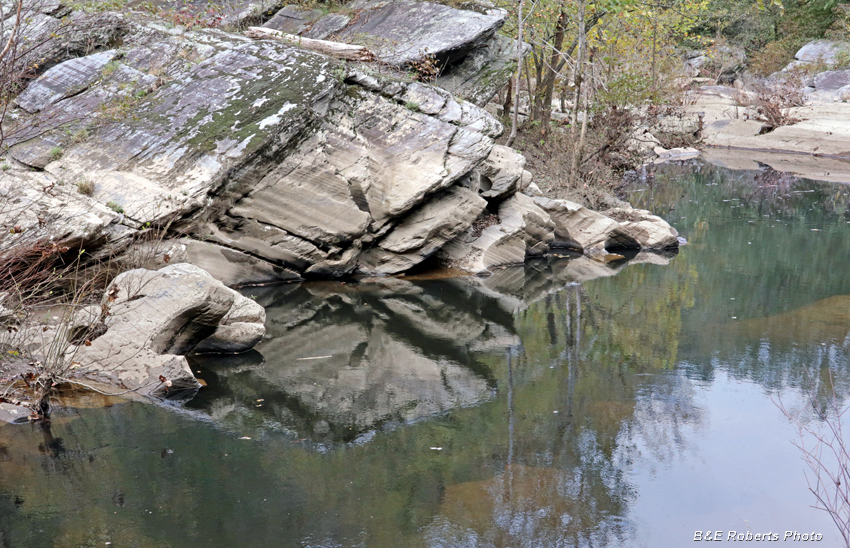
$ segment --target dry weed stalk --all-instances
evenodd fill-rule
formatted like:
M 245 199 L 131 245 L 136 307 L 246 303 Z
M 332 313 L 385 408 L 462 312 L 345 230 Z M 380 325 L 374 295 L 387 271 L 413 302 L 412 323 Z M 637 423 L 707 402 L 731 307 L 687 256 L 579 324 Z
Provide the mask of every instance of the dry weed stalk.
M 796 413 L 791 411 L 780 401 L 776 402 L 779 408 L 798 429 L 799 439 L 793 442 L 799 450 L 807 469 L 805 473 L 809 489 L 815 497 L 816 503 L 813 507 L 828 513 L 842 536 L 845 547 L 850 547 L 850 448 L 845 437 L 844 420 L 850 406 L 846 406 L 836 393 L 833 375 L 830 369 L 828 379 L 828 386 L 816 386 L 811 371 L 807 370 L 809 388 L 806 394 L 806 406 L 811 408 L 819 420 L 816 427 L 801 418 L 802 410 Z M 819 396 L 819 388 L 824 389 L 825 394 Z

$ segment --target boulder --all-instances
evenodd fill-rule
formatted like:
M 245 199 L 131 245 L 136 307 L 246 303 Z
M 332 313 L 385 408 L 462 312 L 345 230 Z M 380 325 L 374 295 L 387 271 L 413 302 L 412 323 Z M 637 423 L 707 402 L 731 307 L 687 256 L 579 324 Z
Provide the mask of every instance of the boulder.
M 677 231 L 661 218 L 646 210 L 627 208 L 614 208 L 604 212 L 608 216 L 619 221 L 620 226 L 638 242 L 643 250 L 659 250 L 678 248 L 679 244 Z
M 555 200 L 537 197 L 533 200 L 541 209 L 547 212 L 554 223 L 554 239 L 551 245 L 554 248 L 562 248 L 578 250 L 588 253 L 595 254 L 624 249 L 637 249 L 641 247 L 639 242 L 616 221 L 602 214 L 590 210 L 578 204 L 565 200 Z
M 83 344 L 71 345 L 66 353 L 72 364 L 71 371 L 86 380 L 134 391 L 144 395 L 160 396 L 177 389 L 195 389 L 199 387 L 184 356 L 204 341 L 208 350 L 245 350 L 259 340 L 263 316 L 254 305 L 198 267 L 187 264 L 174 264 L 156 271 L 141 269 L 130 270 L 118 276 L 109 286 L 100 307 L 105 313 L 84 309 L 77 318 L 79 324 L 71 333 L 79 333 L 81 325 L 92 327 L 100 321 L 105 327 L 105 332 Z M 170 382 L 161 382 L 162 376 Z M 227 317 L 226 325 L 220 326 Z
M 828 92 L 833 94 L 843 87 L 850 85 L 850 69 L 844 69 L 842 70 L 834 70 L 822 72 L 816 75 L 812 78 L 811 87 L 815 88 L 819 93 Z
M 495 145 L 488 156 L 478 169 L 480 177 L 480 194 L 486 198 L 504 198 L 516 192 L 524 174 L 524 168 L 526 161 L 525 157 L 511 148 L 501 145 Z
M 464 57 L 471 51 L 487 43 L 506 20 L 507 12 L 503 10 L 494 10 L 491 15 L 456 9 L 445 5 L 426 2 L 401 1 L 387 2 L 367 2 L 350 3 L 349 8 L 362 8 L 357 19 L 339 34 L 342 41 L 359 43 L 368 46 L 381 62 L 397 66 L 402 66 L 421 61 L 428 56 L 434 56 L 440 65 L 449 64 Z
M 520 229 L 524 232 L 526 247 L 525 253 L 527 257 L 539 256 L 548 252 L 555 238 L 554 231 L 555 226 L 548 213 L 534 203 L 534 199 L 518 192 L 500 204 L 498 212 L 498 218 L 504 226 Z
M 474 273 L 481 273 L 489 271 L 493 267 L 506 265 L 521 264 L 525 261 L 526 253 L 526 235 L 523 228 L 514 224 L 510 225 L 497 224 L 486 227 L 482 230 L 470 229 L 446 244 L 437 254 L 439 261 L 450 268 L 455 268 Z
M 827 40 L 816 40 L 806 44 L 798 50 L 795 56 L 796 60 L 807 63 L 823 63 L 829 66 L 836 66 L 842 59 L 846 62 L 846 58 L 850 52 L 850 44 L 843 42 Z
M 230 311 L 220 321 L 214 333 L 194 347 L 191 353 L 240 353 L 249 350 L 262 340 L 265 333 L 265 309 L 255 301 L 237 293 Z
M 358 261 L 360 272 L 376 274 L 392 274 L 404 271 L 421 262 L 443 246 L 447 242 L 469 228 L 486 207 L 487 202 L 476 193 L 463 187 L 455 186 L 425 203 L 394 226 L 392 230 L 374 247 L 365 252 Z
M 0 422 L 15 424 L 18 424 L 28 422 L 28 418 L 30 414 L 30 410 L 26 407 L 3 402 L 0 402 Z

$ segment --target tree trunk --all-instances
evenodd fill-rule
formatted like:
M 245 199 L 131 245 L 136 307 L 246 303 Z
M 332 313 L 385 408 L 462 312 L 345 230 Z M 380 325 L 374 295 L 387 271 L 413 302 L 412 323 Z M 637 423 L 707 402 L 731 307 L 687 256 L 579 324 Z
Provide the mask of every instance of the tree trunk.
M 515 77 L 515 103 L 512 120 L 510 135 L 506 145 L 510 147 L 516 138 L 517 132 L 519 101 L 519 86 L 523 57 L 523 14 L 524 0 L 520 0 L 518 15 L 518 34 L 516 46 L 517 50 L 517 71 Z
M 559 14 L 555 36 L 553 42 L 553 48 L 550 61 L 547 67 L 547 73 L 543 84 L 543 88 L 542 97 L 542 103 L 540 111 L 540 119 L 542 123 L 542 130 L 545 134 L 551 116 L 553 95 L 555 84 L 557 77 L 560 72 L 561 48 L 562 48 L 566 32 L 567 15 L 563 9 Z
M 360 61 L 371 61 L 376 60 L 374 56 L 366 47 L 328 41 L 304 38 L 296 35 L 287 34 L 276 30 L 259 27 L 250 27 L 244 34 L 250 38 L 259 39 L 266 39 L 271 38 L 283 41 L 300 48 L 320 53 L 343 60 Z
M 507 87 L 506 96 L 503 106 L 502 111 L 502 115 L 505 116 L 509 115 L 512 104 L 512 97 L 513 83 L 509 83 Z
M 586 50 L 585 7 L 585 0 L 581 0 L 579 4 L 579 50 L 576 70 L 575 75 L 576 86 L 574 111 L 575 115 L 575 120 L 572 126 L 571 133 L 571 141 L 573 145 L 573 155 L 570 173 L 571 184 L 574 186 L 578 179 L 577 173 L 579 164 L 580 147 L 576 140 L 577 125 L 579 112 L 584 111 L 585 115 L 582 123 L 586 125 L 586 107 L 581 104 L 584 98 L 582 91 Z M 583 125 L 583 130 L 587 127 Z

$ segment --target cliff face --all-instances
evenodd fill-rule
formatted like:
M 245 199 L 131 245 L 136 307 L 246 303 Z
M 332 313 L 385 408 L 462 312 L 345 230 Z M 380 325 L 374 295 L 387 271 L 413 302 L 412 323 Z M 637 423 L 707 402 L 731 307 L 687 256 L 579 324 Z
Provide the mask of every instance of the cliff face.
M 57 63 L 19 94 L 9 154 L 18 164 L 0 175 L 0 186 L 6 199 L 25 206 L 0 212 L 2 223 L 21 227 L 2 237 L 9 248 L 41 240 L 60 241 L 118 253 L 149 227 L 166 226 L 179 230 L 186 238 L 166 243 L 158 257 L 197 263 L 228 284 L 359 274 L 392 274 L 408 270 L 431 256 L 466 270 L 479 271 L 545 254 L 552 245 L 584 249 L 585 240 L 566 224 L 580 209 L 566 203 L 542 208 L 527 196 L 513 196 L 532 182 L 521 155 L 493 143 L 504 128 L 481 107 L 438 87 L 383 74 L 389 65 L 401 69 L 422 58 L 431 43 L 434 57 L 447 65 L 443 81 L 461 91 L 481 81 L 489 60 L 504 69 L 503 40 L 494 35 L 506 16 L 499 10 L 478 13 L 429 4 L 372 2 L 361 5 L 358 19 L 332 37 L 376 40 L 378 63 L 347 63 L 273 40 L 251 40 L 237 33 L 168 29 L 153 23 L 140 25 L 112 15 L 121 40 L 104 41 L 96 52 Z M 393 38 L 424 17 L 431 23 L 413 33 L 418 50 Z M 635 238 L 601 236 L 597 246 L 641 247 Z M 486 103 L 486 86 L 504 85 L 506 72 L 469 94 Z M 675 233 L 669 232 L 658 247 L 675 246 Z M 323 27 L 321 18 L 299 32 Z

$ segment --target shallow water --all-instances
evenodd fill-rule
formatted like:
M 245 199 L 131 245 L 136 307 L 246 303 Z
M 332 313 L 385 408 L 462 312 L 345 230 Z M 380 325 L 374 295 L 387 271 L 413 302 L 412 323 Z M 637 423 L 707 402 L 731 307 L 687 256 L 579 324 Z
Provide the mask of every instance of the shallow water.
M 570 256 L 496 273 L 489 278 L 332 282 L 247 289 L 268 310 L 268 338 L 252 354 L 198 361 L 193 366 L 209 386 L 183 407 L 160 407 L 136 403 L 59 410 L 51 425 L 0 426 L 0 547 L 127 546 L 417 547 L 680 546 L 693 543 L 695 531 L 774 532 L 822 533 L 824 547 L 840 544 L 828 514 L 812 509 L 794 427 L 776 406 L 780 400 L 812 425 L 819 423 L 801 396 L 813 380 L 822 392 L 831 370 L 842 399 L 849 387 L 850 307 L 848 188 L 695 165 L 665 167 L 653 185 L 631 189 L 631 203 L 661 213 L 690 241 L 668 265 L 612 263 L 606 266 Z

